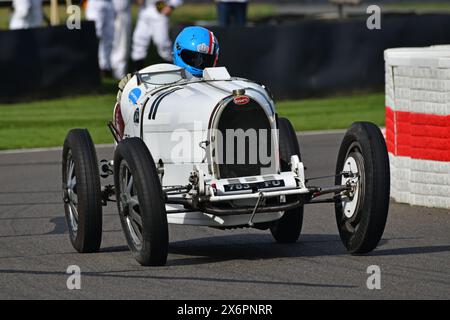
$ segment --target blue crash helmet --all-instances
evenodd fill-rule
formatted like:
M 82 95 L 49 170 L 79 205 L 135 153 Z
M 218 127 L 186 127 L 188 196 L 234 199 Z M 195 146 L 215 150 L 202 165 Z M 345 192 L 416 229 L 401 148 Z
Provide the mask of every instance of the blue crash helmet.
M 174 42 L 173 57 L 174 64 L 185 69 L 196 77 L 201 77 L 205 68 L 216 66 L 219 54 L 219 44 L 216 38 L 212 32 L 205 28 L 196 26 L 191 27 L 187 27 L 181 31 Z

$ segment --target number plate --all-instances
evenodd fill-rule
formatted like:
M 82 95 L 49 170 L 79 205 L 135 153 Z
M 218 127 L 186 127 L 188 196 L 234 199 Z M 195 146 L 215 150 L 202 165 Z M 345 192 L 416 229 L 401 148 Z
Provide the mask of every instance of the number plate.
M 268 180 L 270 181 L 257 182 L 253 183 L 233 184 L 224 185 L 224 188 L 225 192 L 231 192 L 249 190 L 254 190 L 256 191 L 262 189 L 271 188 L 284 187 L 285 185 L 284 181 L 282 180 Z

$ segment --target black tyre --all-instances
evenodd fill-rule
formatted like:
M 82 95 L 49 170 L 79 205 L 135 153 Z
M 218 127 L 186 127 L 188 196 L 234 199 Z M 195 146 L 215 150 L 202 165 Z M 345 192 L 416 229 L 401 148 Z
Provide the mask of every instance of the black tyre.
M 388 154 L 384 138 L 379 128 L 375 124 L 364 122 L 356 122 L 351 125 L 344 137 L 339 151 L 336 168 L 337 175 L 343 171 L 356 173 L 357 178 L 336 176 L 335 185 L 350 183 L 354 186 L 352 190 L 342 195 L 342 201 L 335 204 L 336 219 L 341 240 L 349 252 L 355 254 L 362 254 L 372 251 L 378 244 L 383 234 L 387 218 L 389 207 L 390 183 L 390 172 Z
M 97 252 L 100 248 L 102 235 L 102 215 L 101 192 L 100 178 L 98 168 L 98 163 L 95 148 L 90 135 L 86 129 L 72 129 L 68 134 L 64 142 L 62 165 L 62 174 L 65 214 L 69 230 L 70 239 L 74 248 L 81 253 Z
M 270 230 L 275 240 L 280 243 L 293 243 L 297 241 L 301 232 L 303 221 L 303 214 L 304 208 L 301 206 L 294 209 L 284 212 L 283 216 L 273 224 Z M 290 171 L 290 159 L 292 155 L 297 155 L 301 161 L 300 149 L 295 131 L 289 120 L 285 118 L 278 118 L 279 140 L 279 145 L 281 165 L 281 171 Z M 287 201 L 291 200 L 292 196 L 288 196 Z
M 117 203 L 121 221 L 128 245 L 136 260 L 143 266 L 160 266 L 166 264 L 168 251 L 168 226 L 164 200 L 161 186 L 154 161 L 147 147 L 140 138 L 128 138 L 119 143 L 116 149 L 114 159 L 114 177 Z

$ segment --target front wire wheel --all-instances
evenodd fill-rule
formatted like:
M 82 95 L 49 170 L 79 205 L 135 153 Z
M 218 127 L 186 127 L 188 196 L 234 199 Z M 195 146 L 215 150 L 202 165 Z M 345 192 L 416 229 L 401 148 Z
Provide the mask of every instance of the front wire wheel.
M 336 220 L 341 240 L 349 252 L 353 254 L 363 254 L 372 251 L 378 244 L 383 234 L 389 210 L 390 176 L 389 160 L 384 138 L 380 130 L 376 125 L 366 122 L 355 122 L 347 131 L 343 139 L 338 155 L 336 167 L 336 185 L 348 185 L 351 190 L 339 193 L 340 200 L 335 203 Z
M 114 157 L 114 177 L 117 203 L 122 227 L 129 247 L 137 261 L 143 266 L 160 266 L 166 264 L 168 252 L 168 226 L 164 199 L 159 178 L 154 161 L 145 143 L 140 138 L 126 138 L 117 145 Z
M 133 244 L 136 250 L 141 250 L 142 248 L 143 236 L 142 238 L 143 230 L 142 219 L 140 213 L 139 199 L 138 198 L 137 191 L 131 171 L 126 161 L 123 161 L 120 166 L 119 174 L 120 180 L 120 188 L 121 192 L 120 197 L 120 209 L 123 215 L 125 221 L 125 225 L 127 229 Z

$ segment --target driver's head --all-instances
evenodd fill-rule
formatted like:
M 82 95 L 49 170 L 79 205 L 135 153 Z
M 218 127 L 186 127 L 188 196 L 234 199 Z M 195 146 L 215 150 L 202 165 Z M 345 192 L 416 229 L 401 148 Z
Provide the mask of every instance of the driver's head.
M 181 31 L 174 42 L 173 57 L 174 64 L 185 69 L 195 76 L 197 77 L 201 77 L 205 68 L 216 66 L 219 54 L 219 44 L 213 33 L 207 29 L 202 27 L 195 26 L 193 27 L 187 27 Z

